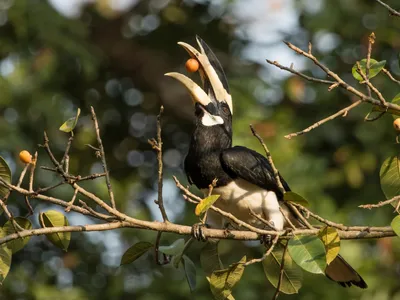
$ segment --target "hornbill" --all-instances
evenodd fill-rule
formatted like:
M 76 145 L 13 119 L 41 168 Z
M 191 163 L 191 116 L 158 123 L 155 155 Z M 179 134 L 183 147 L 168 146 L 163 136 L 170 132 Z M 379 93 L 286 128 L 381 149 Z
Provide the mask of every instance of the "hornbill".
M 190 56 L 198 61 L 200 66 L 199 71 L 202 82 L 203 88 L 187 77 L 179 73 L 173 72 L 165 74 L 178 80 L 188 89 L 195 103 L 195 126 L 188 152 L 184 162 L 184 168 L 190 184 L 194 184 L 207 195 L 210 184 L 217 178 L 216 184 L 211 193 L 221 195 L 214 205 L 219 208 L 232 214 L 243 221 L 261 228 L 266 227 L 259 220 L 249 213 L 250 209 L 259 216 L 269 221 L 275 229 L 281 230 L 289 226 L 279 208 L 281 206 L 287 217 L 298 227 L 304 227 L 295 215 L 284 203 L 283 194 L 279 188 L 271 166 L 268 160 L 257 152 L 242 146 L 232 147 L 232 124 L 233 106 L 227 80 L 220 62 L 207 44 L 197 36 L 197 41 L 200 51 L 188 44 L 183 42 L 178 43 L 188 52 Z M 341 256 L 337 256 L 327 267 L 325 271 L 327 277 L 345 287 L 354 285 L 364 289 L 368 286 L 362 278 Z M 223 228 L 228 221 L 218 214 L 210 210 L 206 222 L 212 228 Z M 286 191 L 290 191 L 288 184 L 281 178 L 282 185 Z

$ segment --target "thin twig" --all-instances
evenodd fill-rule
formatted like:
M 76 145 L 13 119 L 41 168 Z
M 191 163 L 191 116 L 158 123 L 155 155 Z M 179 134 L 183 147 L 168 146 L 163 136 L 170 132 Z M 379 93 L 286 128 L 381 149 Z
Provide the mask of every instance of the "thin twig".
M 372 32 L 369 37 L 368 40 L 368 48 L 367 53 L 366 66 L 365 78 L 369 83 L 369 78 L 370 64 L 372 48 L 372 44 L 374 44 L 375 40 L 375 34 Z M 369 85 L 367 83 L 367 88 L 368 96 L 371 97 L 371 89 Z
M 66 182 L 64 181 L 60 181 L 62 182 L 59 182 L 51 186 L 49 186 L 44 188 L 40 188 L 33 192 L 31 193 L 35 194 L 38 194 L 43 193 L 58 187 L 64 184 L 66 184 Z
M 258 215 L 252 210 L 250 206 L 248 207 L 249 209 L 249 213 L 262 223 L 273 230 L 276 230 L 275 226 L 272 223 L 267 220 L 266 220 Z
M 383 67 L 382 72 L 387 75 L 389 79 L 396 83 L 400 85 L 400 80 L 398 80 L 395 78 L 393 76 L 385 67 L 384 69 Z
M 154 139 L 148 140 L 149 144 L 151 145 L 153 149 L 157 151 L 158 171 L 158 198 L 155 202 L 159 207 L 164 222 L 168 222 L 168 217 L 165 210 L 163 199 L 162 188 L 163 190 L 163 167 L 162 154 L 163 156 L 162 149 L 163 144 L 162 139 L 162 135 L 161 122 L 162 114 L 164 110 L 164 106 L 161 106 L 160 109 L 159 114 L 157 117 L 157 141 Z
M 292 205 L 296 206 L 296 207 L 305 212 L 312 217 L 318 221 L 327 225 L 343 231 L 348 231 L 359 230 L 361 236 L 361 233 L 365 232 L 374 231 L 380 227 L 360 226 L 348 226 L 331 221 L 324 218 L 312 212 L 308 209 L 296 203 L 292 203 Z
M 218 178 L 214 178 L 211 184 L 209 185 L 208 196 L 209 198 L 212 194 L 213 190 L 216 185 L 218 180 L 216 179 Z M 207 219 L 208 214 L 208 210 L 206 210 L 203 217 L 202 216 L 201 223 L 205 224 Z
M 280 292 L 280 288 L 282 283 L 283 278 L 284 268 L 285 257 L 288 245 L 284 245 L 283 253 L 282 255 L 282 259 L 280 267 L 280 272 L 278 282 L 275 293 L 273 297 L 273 300 L 276 300 L 278 297 Z
M 78 176 L 76 176 L 75 181 L 77 182 L 81 181 L 92 180 L 97 178 L 106 176 L 106 173 L 94 173 L 96 174 L 92 174 L 87 176 L 82 177 Z
M 366 209 L 378 208 L 386 205 L 391 204 L 396 201 L 398 201 L 400 200 L 400 196 L 396 196 L 392 198 L 384 201 L 380 201 L 376 204 L 369 204 L 359 205 L 358 207 Z M 398 212 L 397 208 L 396 211 Z
M 340 116 L 344 116 L 348 114 L 349 111 L 357 106 L 362 103 L 362 100 L 357 100 L 357 101 L 350 105 L 340 110 L 334 114 L 328 117 L 317 122 L 301 131 L 285 135 L 285 138 L 290 139 L 308 132 L 318 127 L 323 124 Z
M 68 202 L 68 206 L 65 208 L 65 212 L 70 212 L 71 208 L 74 203 L 78 193 L 78 190 L 76 189 L 75 188 L 74 193 L 72 199 Z
M 285 220 L 289 225 L 292 228 L 290 229 L 296 230 L 296 226 L 292 223 L 289 217 L 287 216 L 282 208 L 283 207 L 279 207 L 279 209 Z
M 41 169 L 48 171 L 54 172 L 58 172 L 57 168 L 54 168 L 46 166 L 40 166 L 40 170 Z
M 400 106 L 392 103 L 387 103 L 389 102 L 384 103 L 372 97 L 370 97 L 359 91 L 347 83 L 337 74 L 333 72 L 327 67 L 321 63 L 319 61 L 315 56 L 304 51 L 299 48 L 288 42 L 284 42 L 288 47 L 297 53 L 309 59 L 316 65 L 320 68 L 329 76 L 336 80 L 342 88 L 350 92 L 358 97 L 363 101 L 385 108 L 387 107 L 393 110 L 400 112 Z
M 55 157 L 51 150 L 49 143 L 49 139 L 47 135 L 46 131 L 44 131 L 44 145 L 41 145 L 41 147 L 44 147 L 47 154 L 55 167 L 56 171 L 61 174 L 66 181 L 67 181 L 71 178 L 64 170 L 62 166 Z M 52 169 L 47 169 L 50 170 Z
M 290 66 L 290 68 L 286 67 L 282 65 L 276 61 L 272 61 L 267 59 L 266 61 L 270 64 L 275 66 L 281 69 L 289 72 L 305 79 L 311 82 L 315 82 L 318 83 L 332 85 L 337 83 L 334 81 L 326 80 L 313 77 L 306 75 L 300 72 L 293 69 L 293 65 Z
M 3 200 L 1 198 L 0 201 L 0 207 L 2 208 L 11 224 L 13 227 L 15 232 L 17 233 L 22 230 L 24 230 L 15 220 L 13 215 L 9 210 L 7 206 Z
M 398 11 L 397 11 L 391 7 L 387 4 L 383 2 L 380 0 L 376 0 L 376 1 L 387 9 L 388 9 L 391 15 L 395 16 L 400 17 L 400 12 Z
M 314 228 L 302 214 L 303 213 L 299 212 L 297 208 L 289 202 L 285 202 L 286 205 L 296 214 L 297 218 L 301 220 L 306 227 L 310 229 L 314 229 Z
M 164 265 L 169 263 L 170 262 L 170 258 L 165 253 L 161 253 L 163 254 L 163 261 L 160 261 L 159 256 L 159 246 L 162 234 L 162 232 L 158 232 L 157 235 L 154 249 L 155 253 L 155 260 L 157 265 Z
M 82 200 L 79 199 L 78 201 L 82 206 L 83 207 L 91 213 L 91 215 L 95 216 L 99 219 L 102 219 L 108 221 L 112 221 L 117 220 L 117 218 L 113 216 L 108 216 L 100 213 L 94 210 L 94 209 L 87 205 L 87 203 Z M 71 208 L 73 207 L 72 205 Z
M 70 136 L 67 143 L 63 157 L 61 161 L 60 162 L 61 165 L 65 165 L 64 164 L 68 159 L 69 161 L 69 154 L 70 148 L 74 138 L 73 132 L 71 130 L 70 135 Z M 68 172 L 68 168 L 66 166 L 65 170 L 67 174 Z
M 70 158 L 69 155 L 66 155 L 64 164 L 64 168 L 66 173 L 69 173 L 69 162 Z
M 0 207 L 2 208 L 6 215 L 9 220 L 11 220 L 13 217 L 12 213 L 9 211 L 7 206 L 3 200 L 5 199 L 0 199 Z
M 34 174 L 36 167 L 38 155 L 38 152 L 36 151 L 32 160 L 31 165 L 29 181 L 29 191 L 32 192 L 33 192 L 33 186 Z
M 25 205 L 26 204 L 28 208 L 28 212 L 27 216 L 29 216 L 33 215 L 33 211 L 34 212 L 31 204 L 30 203 L 28 196 L 24 196 L 25 201 Z
M 258 134 L 255 130 L 252 125 L 250 125 L 250 129 L 251 129 L 253 135 L 258 139 L 262 146 L 265 152 L 267 158 L 272 168 L 274 176 L 278 185 L 279 189 L 282 193 L 283 195 L 285 192 L 285 190 L 282 183 L 280 178 L 279 173 L 273 162 L 272 156 L 269 150 L 263 140 Z
M 103 145 L 100 134 L 100 131 L 96 115 L 93 107 L 91 105 L 91 109 L 92 119 L 94 123 L 97 140 L 101 157 L 102 164 L 105 175 L 107 187 L 109 194 L 110 199 L 112 208 L 115 209 L 116 207 L 113 190 L 112 189 L 109 173 L 107 166 L 105 154 Z
M 364 121 L 368 122 L 372 122 L 377 120 L 383 116 L 387 111 L 387 110 L 384 111 L 378 112 L 380 113 L 375 116 L 371 118 L 370 119 L 369 115 L 368 113 L 364 118 Z
M 0 185 L 4 186 L 22 195 L 47 202 L 64 207 L 68 207 L 68 202 L 65 201 L 54 197 L 46 196 L 47 195 L 33 193 L 26 189 L 24 189 L 20 187 L 15 186 L 6 182 L 0 177 Z M 109 215 L 101 214 L 101 217 L 96 216 L 92 215 L 89 211 L 78 206 L 73 205 L 70 210 L 74 210 L 76 212 L 86 215 L 92 216 L 101 219 L 105 220 L 109 218 L 110 217 Z
M 245 266 L 252 265 L 250 264 L 258 263 L 264 261 L 266 257 L 270 255 L 275 247 L 279 239 L 279 238 L 278 234 L 277 237 L 276 235 L 272 241 L 271 245 L 267 251 L 264 254 L 261 258 L 258 258 L 252 259 L 243 264 Z
M 90 144 L 84 144 L 87 146 L 97 152 L 101 151 L 100 150 L 100 149 Z
M 29 168 L 30 164 L 30 163 L 26 164 L 25 164 L 24 168 L 21 172 L 17 185 L 17 187 L 20 187 L 24 178 L 28 168 Z
M 386 101 L 385 99 L 379 90 L 371 83 L 366 75 L 362 70 L 360 64 L 360 62 L 356 62 L 357 70 L 357 71 L 361 76 L 363 78 L 364 82 L 378 97 L 381 102 L 384 106 L 385 108 Z

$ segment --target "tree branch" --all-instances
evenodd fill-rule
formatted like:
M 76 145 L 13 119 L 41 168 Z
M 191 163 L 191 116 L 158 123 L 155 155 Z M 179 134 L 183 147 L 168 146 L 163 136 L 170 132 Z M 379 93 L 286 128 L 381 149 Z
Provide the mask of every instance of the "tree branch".
M 387 9 L 388 9 L 391 15 L 395 16 L 400 17 L 400 12 L 398 11 L 397 11 L 385 3 L 380 0 L 376 0 L 376 1 Z
M 91 105 L 91 109 L 92 119 L 94 123 L 97 140 L 99 147 L 100 156 L 102 163 L 103 169 L 105 174 L 106 182 L 110 199 L 111 205 L 115 210 L 116 206 L 113 192 L 110 180 L 109 171 L 107 167 L 106 159 L 103 144 L 100 135 L 100 131 L 96 115 L 93 107 Z
M 349 111 L 357 106 L 362 103 L 362 100 L 357 100 L 357 101 L 350 105 L 340 110 L 334 114 L 326 118 L 321 120 L 306 128 L 301 131 L 285 135 L 285 138 L 290 139 L 293 137 L 304 134 L 318 127 L 323 124 L 340 116 L 344 116 L 343 117 L 347 116 L 347 115 Z
M 161 132 L 162 134 L 161 123 L 161 119 L 164 109 L 163 105 L 162 107 L 161 105 L 159 114 L 157 117 L 157 140 L 153 139 L 147 141 L 157 153 L 158 169 L 158 198 L 155 202 L 159 207 L 159 209 L 163 218 L 164 222 L 168 222 L 168 217 L 165 210 L 163 199 L 163 195 L 162 191 L 163 187 L 163 176 L 162 145 L 163 147 L 162 137 Z
M 275 178 L 279 188 L 283 195 L 285 192 L 285 190 L 283 186 L 280 178 L 279 173 L 273 162 L 272 156 L 268 148 L 261 137 L 258 134 L 255 130 L 252 125 L 250 125 L 250 129 L 251 129 L 253 135 L 258 139 L 264 150 L 266 154 L 266 156 L 272 168 L 273 172 Z

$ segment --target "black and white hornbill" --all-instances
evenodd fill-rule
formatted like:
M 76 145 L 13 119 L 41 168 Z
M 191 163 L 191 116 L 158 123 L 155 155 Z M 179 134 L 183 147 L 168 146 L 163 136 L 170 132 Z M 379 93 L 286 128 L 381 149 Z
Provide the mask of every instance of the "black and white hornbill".
M 249 213 L 250 209 L 261 217 L 271 222 L 278 231 L 288 227 L 279 207 L 281 206 L 289 218 L 299 226 L 303 226 L 283 203 L 283 193 L 279 189 L 270 164 L 266 158 L 257 152 L 242 146 L 232 147 L 232 119 L 233 111 L 232 98 L 229 91 L 228 83 L 221 65 L 214 53 L 203 40 L 197 37 L 197 41 L 200 51 L 188 44 L 181 42 L 177 43 L 188 52 L 191 57 L 196 59 L 200 65 L 199 71 L 203 86 L 202 88 L 189 78 L 179 73 L 173 72 L 165 74 L 178 80 L 188 89 L 195 103 L 195 126 L 190 145 L 184 164 L 185 171 L 190 183 L 195 185 L 206 194 L 209 186 L 213 180 L 218 179 L 212 194 L 217 194 L 221 197 L 215 202 L 215 206 L 254 226 L 263 227 L 262 223 Z M 340 255 L 325 268 L 327 277 L 337 282 L 344 287 L 354 285 L 364 289 L 368 286 L 362 278 Z M 213 211 L 209 211 L 206 222 L 210 227 L 223 229 L 227 220 Z M 286 191 L 291 190 L 282 178 L 282 183 Z

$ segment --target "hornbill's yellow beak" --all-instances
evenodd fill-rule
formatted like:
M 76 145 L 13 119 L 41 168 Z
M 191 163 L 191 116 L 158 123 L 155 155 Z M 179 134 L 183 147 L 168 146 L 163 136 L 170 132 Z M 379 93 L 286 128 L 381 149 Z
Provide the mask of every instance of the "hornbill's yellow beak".
M 189 91 L 194 101 L 199 103 L 206 108 L 211 103 L 218 108 L 217 102 L 225 102 L 228 104 L 231 114 L 233 114 L 232 99 L 224 72 L 220 63 L 210 48 L 202 39 L 197 36 L 196 39 L 200 49 L 200 52 L 192 46 L 183 42 L 178 42 L 189 54 L 190 56 L 198 61 L 200 65 L 199 71 L 203 86 L 202 88 L 189 78 L 179 73 L 173 72 L 164 74 L 174 78 L 181 82 Z

